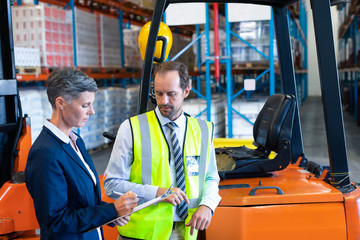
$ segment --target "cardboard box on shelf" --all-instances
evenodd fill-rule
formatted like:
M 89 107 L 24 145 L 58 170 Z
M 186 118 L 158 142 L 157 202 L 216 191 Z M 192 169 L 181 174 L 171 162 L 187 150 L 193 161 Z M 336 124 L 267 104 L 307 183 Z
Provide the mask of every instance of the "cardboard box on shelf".
M 225 97 L 221 95 L 213 95 L 212 97 L 210 109 L 211 117 L 210 121 L 214 123 L 214 137 L 218 138 L 221 137 L 225 137 Z M 194 99 L 189 99 L 184 101 L 183 107 L 184 111 L 192 117 L 196 117 L 196 118 L 204 120 L 208 120 L 207 117 L 207 105 L 206 100 L 197 98 L 192 98 Z
M 232 112 L 232 130 L 233 138 L 248 139 L 253 139 L 253 125 L 266 100 L 266 97 L 259 96 L 259 97 L 247 100 L 248 99 L 237 99 L 232 102 L 232 107 L 235 111 Z M 226 126 L 226 136 L 229 137 L 229 130 L 228 125 L 229 121 L 228 116 L 228 111 L 227 107 L 225 112 Z M 239 112 L 242 116 L 238 115 Z
M 100 67 L 98 48 L 98 38 L 96 26 L 97 26 L 97 22 L 96 15 L 91 13 L 80 10 L 77 8 L 75 8 L 75 26 L 76 42 L 77 64 L 80 67 Z
M 73 65 L 73 62 L 69 60 L 73 58 L 73 53 L 68 51 L 60 51 L 59 45 L 66 46 L 72 49 L 73 47 L 72 34 L 72 25 L 71 18 L 66 16 L 72 13 L 67 10 L 41 3 L 38 5 L 27 5 L 13 6 L 12 8 L 13 16 L 13 29 L 14 43 L 15 47 L 23 47 L 38 48 L 40 51 L 41 66 L 52 67 L 59 67 Z M 62 42 L 62 38 L 71 39 L 71 41 Z M 54 60 L 54 55 L 58 55 L 61 54 L 61 57 Z M 66 61 L 61 61 L 66 59 Z
M 112 67 L 121 68 L 121 59 L 120 32 L 119 23 L 118 19 L 107 17 L 101 14 L 98 18 L 99 30 L 100 38 L 100 43 L 101 63 L 101 67 Z
M 40 50 L 35 48 L 28 48 L 18 47 L 14 47 L 15 62 L 15 66 L 18 67 L 40 67 Z

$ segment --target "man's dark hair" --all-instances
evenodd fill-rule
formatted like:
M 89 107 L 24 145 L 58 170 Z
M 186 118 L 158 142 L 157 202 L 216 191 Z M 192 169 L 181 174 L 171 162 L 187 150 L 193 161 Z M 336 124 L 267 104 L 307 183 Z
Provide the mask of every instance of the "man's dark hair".
M 170 61 L 166 61 L 168 62 L 161 63 L 156 65 L 154 71 L 154 78 L 157 73 L 158 73 L 162 74 L 170 71 L 176 71 L 179 73 L 180 79 L 180 86 L 184 91 L 186 88 L 190 83 L 189 75 L 188 74 L 188 70 L 185 64 L 184 64 L 180 62 Z

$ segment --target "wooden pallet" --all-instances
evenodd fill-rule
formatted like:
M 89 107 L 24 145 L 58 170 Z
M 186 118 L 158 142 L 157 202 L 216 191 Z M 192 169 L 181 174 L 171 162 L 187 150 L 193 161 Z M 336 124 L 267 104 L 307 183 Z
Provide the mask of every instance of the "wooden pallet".
M 269 61 L 251 61 L 247 62 L 233 62 L 234 68 L 265 68 L 269 67 Z
M 125 72 L 123 68 L 119 66 L 120 67 L 78 67 L 78 69 L 87 74 L 96 73 L 102 73 L 113 74 Z
M 28 67 L 20 66 L 16 66 L 16 70 L 17 74 L 26 75 L 37 75 L 41 74 L 41 69 L 40 65 L 39 67 Z

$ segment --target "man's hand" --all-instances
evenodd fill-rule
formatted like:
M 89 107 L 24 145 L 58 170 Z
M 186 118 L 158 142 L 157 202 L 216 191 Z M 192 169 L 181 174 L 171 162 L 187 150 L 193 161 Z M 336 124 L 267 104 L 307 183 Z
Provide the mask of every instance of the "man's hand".
M 122 216 L 131 212 L 137 205 L 138 199 L 136 194 L 129 191 L 124 195 L 120 197 L 116 200 L 114 204 L 117 212 L 118 216 Z
M 189 222 L 184 226 L 189 227 L 191 227 L 190 232 L 191 235 L 193 235 L 194 231 L 194 229 L 201 230 L 207 229 L 211 221 L 212 215 L 211 209 L 208 207 L 204 205 L 201 205 L 195 212 Z
M 171 204 L 174 206 L 180 204 L 184 199 L 188 205 L 190 203 L 189 200 L 186 195 L 181 189 L 177 188 L 173 188 L 170 190 L 174 193 L 170 195 L 162 200 L 164 202 L 166 202 Z M 157 192 L 156 197 L 163 195 L 168 189 L 166 188 L 159 188 Z
M 130 222 L 130 216 L 126 216 L 124 217 L 123 217 L 114 221 L 113 223 L 117 225 L 118 226 L 122 226 L 126 225 L 129 220 Z

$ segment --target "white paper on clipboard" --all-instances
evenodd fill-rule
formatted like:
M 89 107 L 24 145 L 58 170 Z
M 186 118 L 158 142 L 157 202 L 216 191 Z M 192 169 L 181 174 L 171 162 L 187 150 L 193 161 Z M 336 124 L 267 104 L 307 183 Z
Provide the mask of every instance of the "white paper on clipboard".
M 158 197 L 148 201 L 142 204 L 135 207 L 130 213 L 123 215 L 103 224 L 104 225 L 105 225 L 109 224 L 126 216 L 128 216 L 145 208 L 158 203 L 165 199 L 175 193 L 173 192 L 171 192 L 170 188 L 171 190 L 172 185 L 171 185 L 166 192 L 162 195 Z M 96 229 L 96 228 L 92 229 L 89 231 Z

